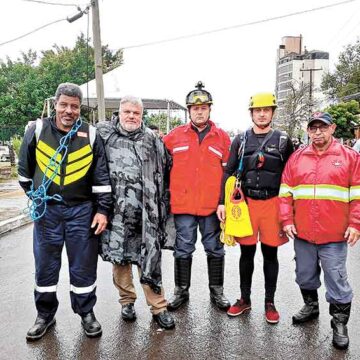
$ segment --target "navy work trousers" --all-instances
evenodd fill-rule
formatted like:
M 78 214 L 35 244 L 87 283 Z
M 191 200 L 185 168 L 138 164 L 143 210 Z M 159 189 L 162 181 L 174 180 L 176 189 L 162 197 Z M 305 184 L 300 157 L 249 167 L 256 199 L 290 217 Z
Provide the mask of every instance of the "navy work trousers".
M 36 283 L 34 293 L 36 307 L 39 315 L 50 320 L 55 314 L 58 307 L 56 292 L 61 264 L 61 253 L 65 242 L 69 265 L 71 306 L 74 312 L 83 315 L 91 311 L 96 302 L 96 279 L 98 248 L 98 239 L 90 228 L 93 214 L 93 207 L 90 201 L 71 207 L 60 204 L 48 205 L 45 215 L 39 220 L 34 223 L 34 236 L 33 249 L 35 260 L 35 267 L 36 271 L 35 278 Z
M 207 216 L 198 216 L 186 214 L 178 214 L 174 215 L 174 219 L 176 231 L 176 238 L 174 250 L 174 258 L 190 258 L 195 250 L 195 246 L 197 239 L 197 234 L 198 226 L 200 231 L 204 248 L 206 252 L 207 256 L 218 257 L 224 257 L 224 250 L 223 245 L 220 241 L 220 234 L 221 230 L 219 221 L 215 213 Z

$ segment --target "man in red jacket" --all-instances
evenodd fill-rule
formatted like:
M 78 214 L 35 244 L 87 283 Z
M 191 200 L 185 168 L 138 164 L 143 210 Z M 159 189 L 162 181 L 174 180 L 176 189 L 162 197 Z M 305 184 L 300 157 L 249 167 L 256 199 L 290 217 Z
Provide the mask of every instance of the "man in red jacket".
M 230 143 L 229 136 L 209 119 L 212 102 L 212 97 L 210 93 L 203 89 L 204 85 L 199 81 L 195 89 L 187 95 L 186 100 L 191 120 L 188 124 L 177 127 L 164 137 L 165 144 L 173 158 L 173 165 L 170 175 L 171 210 L 174 215 L 176 234 L 174 257 L 175 285 L 174 296 L 168 301 L 168 310 L 175 310 L 188 301 L 191 273 L 192 256 L 197 238 L 197 231 L 199 227 L 207 257 L 210 294 L 211 301 L 219 308 L 225 310 L 231 305 L 223 293 L 224 269 L 224 252 L 223 245 L 220 241 L 220 224 L 216 215 L 216 210 L 220 195 L 221 181 L 224 167 L 228 158 Z
M 280 189 L 280 216 L 284 230 L 289 237 L 294 239 L 294 245 L 296 256 L 296 281 L 300 288 L 305 304 L 300 311 L 293 316 L 293 324 L 303 323 L 319 316 L 319 310 L 317 290 L 320 286 L 320 264 L 324 273 L 324 279 L 326 290 L 326 299 L 330 305 L 329 311 L 332 316 L 331 325 L 333 329 L 333 345 L 340 349 L 347 349 L 349 342 L 347 327 L 353 294 L 347 279 L 346 265 L 347 245 L 353 246 L 359 240 L 360 234 L 360 156 L 353 150 L 340 144 L 333 136 L 336 127 L 329 113 L 317 112 L 310 118 L 307 131 L 311 141 L 310 145 L 295 152 L 288 161 L 282 176 L 282 183 Z

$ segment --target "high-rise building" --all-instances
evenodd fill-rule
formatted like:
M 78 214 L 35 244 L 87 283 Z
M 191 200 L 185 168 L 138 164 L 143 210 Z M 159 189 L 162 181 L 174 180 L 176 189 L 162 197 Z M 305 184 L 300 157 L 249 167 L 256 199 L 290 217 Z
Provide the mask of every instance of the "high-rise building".
M 276 94 L 278 101 L 278 115 L 276 120 L 280 126 L 285 120 L 287 116 L 285 109 L 285 102 L 288 97 L 295 89 L 306 88 L 308 92 L 308 102 L 314 106 L 312 110 L 310 105 L 309 112 L 325 106 L 325 98 L 320 89 L 322 78 L 329 68 L 329 53 L 324 51 L 315 50 L 309 51 L 303 46 L 303 39 L 301 35 L 299 36 L 286 36 L 282 38 L 282 43 L 279 47 L 277 54 L 276 77 Z

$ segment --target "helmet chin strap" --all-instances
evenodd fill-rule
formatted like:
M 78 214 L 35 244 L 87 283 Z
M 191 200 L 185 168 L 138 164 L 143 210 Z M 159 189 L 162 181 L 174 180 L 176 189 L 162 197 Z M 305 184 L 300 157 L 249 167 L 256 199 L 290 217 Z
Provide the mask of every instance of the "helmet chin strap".
M 192 125 L 199 129 L 205 129 L 203 128 L 207 127 L 208 123 L 208 119 L 204 124 L 200 125 L 200 126 L 195 123 L 191 120 Z

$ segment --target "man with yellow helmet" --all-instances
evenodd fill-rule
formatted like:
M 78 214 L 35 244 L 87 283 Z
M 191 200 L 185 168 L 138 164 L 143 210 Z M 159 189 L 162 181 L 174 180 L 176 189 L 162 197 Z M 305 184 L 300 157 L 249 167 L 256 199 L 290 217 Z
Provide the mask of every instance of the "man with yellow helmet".
M 265 280 L 265 316 L 268 323 L 277 323 L 279 319 L 279 314 L 275 307 L 274 302 L 279 266 L 277 256 L 277 248 L 288 241 L 287 237 L 282 233 L 278 218 L 278 196 L 282 171 L 287 160 L 293 151 L 293 146 L 291 140 L 285 133 L 271 128 L 271 124 L 277 104 L 275 95 L 271 93 L 257 93 L 250 98 L 249 108 L 253 126 L 243 134 L 239 134 L 232 142 L 229 159 L 224 173 L 223 180 L 222 194 L 217 213 L 219 220 L 224 222 L 226 216 L 224 204 L 224 189 L 227 178 L 235 173 L 239 167 L 240 158 L 243 157 L 243 166 L 240 175 L 243 191 L 247 199 L 254 235 L 236 239 L 241 248 L 240 267 L 240 281 L 241 297 L 227 312 L 229 316 L 237 316 L 251 309 L 251 287 L 257 241 L 260 240 L 264 263 L 263 267 Z

